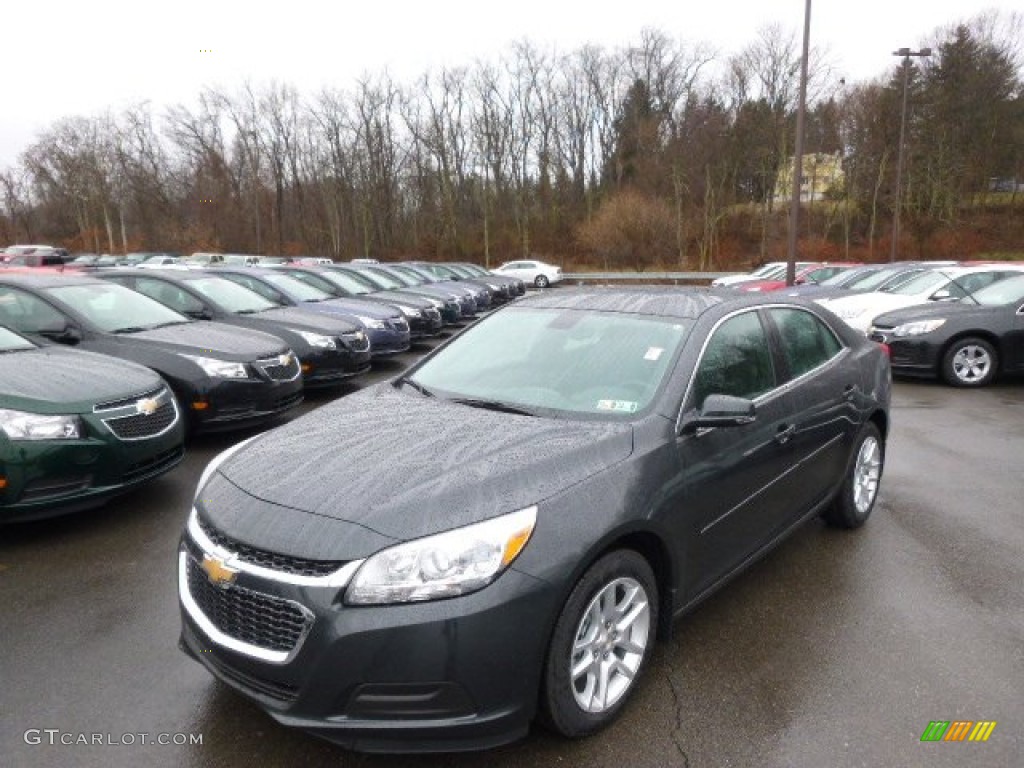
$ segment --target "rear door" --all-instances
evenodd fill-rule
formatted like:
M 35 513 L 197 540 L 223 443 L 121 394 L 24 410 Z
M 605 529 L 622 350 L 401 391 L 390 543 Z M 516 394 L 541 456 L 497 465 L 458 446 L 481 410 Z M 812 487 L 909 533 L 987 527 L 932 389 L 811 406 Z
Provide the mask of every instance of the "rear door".
M 850 353 L 827 324 L 813 312 L 801 307 L 771 307 L 763 311 L 777 343 L 778 355 L 777 365 L 784 388 L 780 397 L 791 415 L 789 424 L 790 434 L 784 445 L 791 474 L 786 484 L 788 491 L 787 508 L 779 510 L 778 529 L 784 528 L 819 502 L 833 494 L 843 475 L 851 440 L 858 423 L 857 400 L 861 397 L 856 368 L 843 363 Z
M 668 491 L 670 516 L 668 523 L 677 542 L 685 548 L 684 560 L 687 600 L 698 596 L 764 544 L 779 518 L 779 507 L 787 504 L 786 491 L 782 484 L 788 469 L 790 453 L 784 433 L 791 423 L 790 400 L 782 396 L 771 348 L 771 337 L 758 310 L 749 308 L 724 319 L 711 333 L 701 355 L 683 407 L 684 414 L 699 409 L 708 394 L 725 394 L 755 400 L 756 421 L 742 426 L 701 430 L 677 437 L 678 460 L 675 481 Z

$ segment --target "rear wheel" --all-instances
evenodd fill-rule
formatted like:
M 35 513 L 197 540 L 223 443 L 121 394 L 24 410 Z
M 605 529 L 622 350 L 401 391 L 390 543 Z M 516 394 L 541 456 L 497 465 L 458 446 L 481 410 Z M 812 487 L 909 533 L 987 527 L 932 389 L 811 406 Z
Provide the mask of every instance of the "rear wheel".
M 884 462 L 884 446 L 878 427 L 869 421 L 860 432 L 849 462 L 841 489 L 831 504 L 823 513 L 824 520 L 831 526 L 845 528 L 856 528 L 864 524 L 870 515 L 876 500 Z
M 633 550 L 618 550 L 602 557 L 585 572 L 571 593 L 557 621 L 547 656 L 542 701 L 542 716 L 545 724 L 562 735 L 572 738 L 588 735 L 611 723 L 618 715 L 635 686 L 635 682 L 648 658 L 654 640 L 657 621 L 658 594 L 654 575 L 646 559 Z
M 541 289 L 545 288 L 549 286 L 549 281 L 548 277 L 542 274 L 536 276 L 534 282 L 536 287 Z
M 994 347 L 984 339 L 971 337 L 957 340 L 949 348 L 943 358 L 942 369 L 943 376 L 949 384 L 959 387 L 981 387 L 991 382 L 997 373 L 998 365 L 998 356 Z

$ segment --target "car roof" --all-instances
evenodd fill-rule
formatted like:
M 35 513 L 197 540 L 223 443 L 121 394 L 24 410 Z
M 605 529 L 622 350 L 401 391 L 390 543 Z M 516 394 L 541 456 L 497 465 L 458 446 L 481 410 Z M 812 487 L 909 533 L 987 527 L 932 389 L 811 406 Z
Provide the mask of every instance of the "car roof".
M 520 306 L 560 309 L 579 309 L 692 319 L 696 318 L 711 308 L 722 305 L 741 307 L 780 303 L 777 299 L 744 293 L 713 291 L 705 288 L 678 286 L 648 286 L 601 288 L 568 288 L 527 297 L 517 301 L 515 305 Z M 781 303 L 811 306 L 799 301 L 792 301 L 787 296 L 787 301 Z
M 79 271 L 68 271 L 56 274 L 52 273 L 38 274 L 25 272 L 9 274 L 5 271 L 0 271 L 0 282 L 8 284 L 40 289 L 54 287 L 83 284 L 101 284 L 105 282 L 101 279 Z

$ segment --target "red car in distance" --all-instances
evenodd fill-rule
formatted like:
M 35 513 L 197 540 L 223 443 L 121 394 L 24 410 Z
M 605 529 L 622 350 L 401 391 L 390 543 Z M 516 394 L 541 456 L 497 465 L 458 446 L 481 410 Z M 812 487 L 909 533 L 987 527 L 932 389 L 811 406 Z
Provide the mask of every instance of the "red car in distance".
M 796 272 L 795 284 L 799 285 L 819 283 L 841 272 L 856 266 L 861 266 L 861 263 L 818 263 L 804 267 Z M 785 279 L 779 280 L 765 280 L 747 281 L 736 285 L 734 289 L 747 292 L 764 292 L 780 290 L 787 287 Z

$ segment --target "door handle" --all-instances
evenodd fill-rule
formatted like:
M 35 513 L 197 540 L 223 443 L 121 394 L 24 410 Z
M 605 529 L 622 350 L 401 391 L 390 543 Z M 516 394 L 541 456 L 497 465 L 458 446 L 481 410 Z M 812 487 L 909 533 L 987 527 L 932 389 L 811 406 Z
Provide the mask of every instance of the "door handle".
M 789 425 L 780 425 L 775 435 L 774 439 L 778 444 L 782 445 L 789 441 L 789 440 L 796 432 L 796 426 L 791 424 Z

